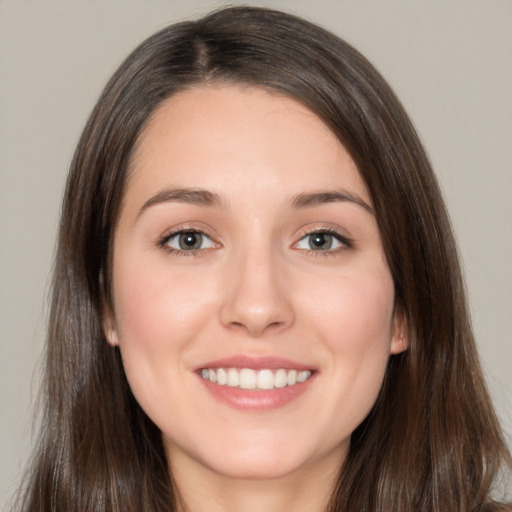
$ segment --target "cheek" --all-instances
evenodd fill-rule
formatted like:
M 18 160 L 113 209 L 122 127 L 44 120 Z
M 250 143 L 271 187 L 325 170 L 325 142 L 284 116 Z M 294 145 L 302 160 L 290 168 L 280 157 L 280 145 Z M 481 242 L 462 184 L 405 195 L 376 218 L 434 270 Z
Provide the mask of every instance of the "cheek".
M 206 318 L 203 313 L 209 299 L 203 282 L 192 272 L 183 273 L 175 272 L 171 274 L 157 265 L 131 267 L 130 271 L 123 272 L 123 268 L 120 264 L 114 290 L 114 297 L 116 316 L 116 323 L 121 341 L 144 345 L 146 349 L 163 342 L 166 346 L 173 345 L 169 343 L 171 337 L 176 341 L 182 339 L 185 332 L 193 335 L 195 329 L 200 329 L 202 324 L 201 320 Z
M 376 275 L 357 276 L 347 276 L 333 281 L 323 293 L 316 295 L 310 303 L 311 322 L 315 323 L 323 341 L 328 349 L 331 387 L 323 405 L 326 413 L 332 416 L 331 427 L 347 434 L 353 431 L 363 420 L 371 409 L 379 393 L 389 357 L 392 332 L 394 301 L 394 288 L 391 278 L 386 271 Z
M 391 277 L 385 268 L 377 272 L 363 269 L 359 272 L 351 274 L 346 274 L 330 280 L 323 280 L 322 285 L 316 288 L 310 287 L 308 292 L 309 298 L 303 301 L 304 305 L 303 316 L 307 317 L 326 333 L 326 340 L 330 345 L 333 353 L 349 351 L 357 353 L 364 352 L 366 348 L 370 349 L 380 347 L 387 351 L 391 337 L 394 302 L 394 287 Z
M 164 265 L 157 265 L 153 260 L 151 265 L 144 265 L 124 260 L 119 262 L 114 281 L 114 296 L 116 328 L 125 371 L 132 390 L 143 407 L 147 403 L 146 396 L 152 396 L 181 373 L 182 355 L 204 327 L 209 316 L 207 312 L 209 305 L 208 295 L 194 273 L 189 272 L 185 273 L 173 272 L 172 277 Z
M 183 370 L 184 356 L 194 345 L 194 341 L 205 327 L 211 302 L 210 296 L 200 282 L 197 275 L 191 272 L 183 273 L 173 271 L 172 276 L 165 264 L 157 265 L 153 259 L 150 265 L 134 264 L 137 259 L 119 261 L 114 278 L 114 297 L 116 325 L 125 374 L 136 399 L 149 417 L 161 428 L 169 424 L 170 418 L 183 416 L 184 414 L 170 415 L 169 411 L 181 411 L 182 401 L 176 390 L 185 389 L 188 384 Z
M 391 278 L 385 273 L 366 281 L 361 279 L 347 280 L 343 291 L 340 295 L 339 300 L 342 305 L 337 315 L 331 309 L 332 323 L 337 333 L 332 333 L 331 341 L 333 354 L 339 357 L 339 365 L 340 371 L 347 371 L 347 366 L 351 365 L 354 371 L 359 371 L 358 377 L 362 377 L 376 375 L 377 379 L 382 375 L 389 355 L 392 331 L 392 320 L 394 305 L 394 290 Z

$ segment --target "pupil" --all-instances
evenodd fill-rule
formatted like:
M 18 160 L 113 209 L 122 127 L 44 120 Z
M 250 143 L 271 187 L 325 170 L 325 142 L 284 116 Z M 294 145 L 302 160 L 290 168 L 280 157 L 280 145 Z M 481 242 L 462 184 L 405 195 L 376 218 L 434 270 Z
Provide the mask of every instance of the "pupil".
M 332 244 L 332 236 L 328 234 L 324 233 L 316 233 L 311 236 L 310 243 L 311 247 L 315 250 L 322 249 L 329 249 Z
M 196 249 L 200 247 L 201 243 L 201 238 L 199 234 L 192 232 L 182 233 L 179 238 L 179 245 L 181 249 Z

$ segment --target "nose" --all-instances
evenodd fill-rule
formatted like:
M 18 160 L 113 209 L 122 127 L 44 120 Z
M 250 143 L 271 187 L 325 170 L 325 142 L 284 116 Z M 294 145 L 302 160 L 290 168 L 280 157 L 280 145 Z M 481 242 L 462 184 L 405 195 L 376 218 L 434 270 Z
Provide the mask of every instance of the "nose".
M 230 263 L 224 285 L 223 296 L 223 301 L 220 311 L 220 321 L 226 328 L 245 331 L 252 337 L 260 337 L 269 331 L 278 332 L 290 326 L 294 320 L 294 312 L 288 288 L 283 275 L 275 258 L 270 250 L 265 255 L 262 251 L 250 253 Z

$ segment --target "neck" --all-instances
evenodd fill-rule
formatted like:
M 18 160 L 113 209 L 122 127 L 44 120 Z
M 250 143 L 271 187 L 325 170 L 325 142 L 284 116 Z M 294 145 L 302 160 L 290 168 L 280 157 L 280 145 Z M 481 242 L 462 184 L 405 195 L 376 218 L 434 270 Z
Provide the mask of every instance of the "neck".
M 177 511 L 182 512 L 200 512 L 206 510 L 210 512 L 280 512 L 291 509 L 295 512 L 325 512 L 339 471 L 340 453 L 336 452 L 321 460 L 286 475 L 271 479 L 258 479 L 240 478 L 220 474 L 187 457 L 177 457 L 171 465 L 172 473 L 178 497 Z

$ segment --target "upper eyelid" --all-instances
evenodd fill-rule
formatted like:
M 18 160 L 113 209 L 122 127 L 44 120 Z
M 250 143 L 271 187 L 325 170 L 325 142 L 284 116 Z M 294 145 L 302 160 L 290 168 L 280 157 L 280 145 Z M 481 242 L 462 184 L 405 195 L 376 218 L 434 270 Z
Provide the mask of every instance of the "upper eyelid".
M 350 249 L 354 248 L 354 242 L 351 236 L 343 233 L 340 230 L 333 227 L 324 225 L 324 226 L 311 227 L 311 228 L 304 231 L 300 235 L 292 245 L 292 249 L 295 246 L 306 237 L 316 233 L 324 233 L 329 234 L 334 237 L 343 245 L 345 249 Z M 317 254 L 326 253 L 335 253 L 342 248 L 337 248 L 339 249 L 320 251 L 312 251 Z M 307 251 L 307 248 L 302 250 Z
M 325 233 L 333 235 L 338 237 L 343 240 L 347 240 L 347 241 L 351 240 L 351 236 L 337 228 L 333 226 L 323 225 L 321 226 L 312 226 L 308 228 L 303 229 L 297 236 L 297 240 L 301 240 L 305 237 L 312 234 L 317 233 Z
M 212 236 L 208 235 L 205 231 L 200 229 L 187 227 L 188 228 L 176 228 L 169 231 L 161 236 L 156 240 L 155 245 L 159 250 L 164 250 L 175 255 L 192 256 L 198 256 L 203 254 L 212 248 L 201 248 L 186 250 L 178 248 L 172 247 L 169 242 L 174 238 L 184 233 L 197 233 L 209 239 L 212 243 L 214 247 L 213 248 L 217 248 L 221 246 Z
M 172 251 L 177 253 L 180 252 L 194 254 L 204 250 L 205 249 L 198 249 L 187 251 L 183 251 L 180 249 L 170 248 L 169 241 L 183 233 L 197 233 L 207 237 L 209 239 L 215 244 L 218 244 L 212 236 L 202 230 L 198 229 L 189 228 L 183 229 L 179 228 L 177 229 L 173 229 L 160 236 L 156 241 L 155 244 L 157 247 L 162 249 L 167 248 L 172 249 Z
M 173 237 L 183 233 L 187 233 L 191 232 L 201 234 L 211 239 L 216 243 L 216 238 L 207 228 L 188 225 L 185 224 L 178 227 L 174 227 L 167 230 L 159 237 L 159 241 L 168 240 Z
M 327 233 L 337 238 L 342 243 L 348 246 L 353 244 L 352 237 L 334 226 L 326 225 L 303 227 L 294 237 L 294 241 L 292 243 L 292 247 L 307 236 L 316 233 Z M 219 237 L 211 233 L 211 231 L 205 227 L 201 226 L 200 227 L 191 225 L 186 223 L 165 231 L 157 240 L 157 245 L 165 245 L 166 242 L 175 236 L 184 233 L 190 232 L 202 234 L 212 240 L 215 244 L 222 245 L 222 244 L 218 239 Z

